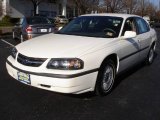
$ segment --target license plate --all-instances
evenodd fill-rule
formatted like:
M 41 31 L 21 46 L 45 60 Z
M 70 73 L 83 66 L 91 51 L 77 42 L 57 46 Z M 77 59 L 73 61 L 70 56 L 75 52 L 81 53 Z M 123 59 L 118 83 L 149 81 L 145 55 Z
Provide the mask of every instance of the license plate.
M 18 77 L 18 81 L 19 81 L 25 84 L 31 84 L 30 79 L 30 74 L 23 73 L 21 72 L 17 72 Z
M 47 29 L 42 29 L 39 31 L 43 32 L 47 32 Z

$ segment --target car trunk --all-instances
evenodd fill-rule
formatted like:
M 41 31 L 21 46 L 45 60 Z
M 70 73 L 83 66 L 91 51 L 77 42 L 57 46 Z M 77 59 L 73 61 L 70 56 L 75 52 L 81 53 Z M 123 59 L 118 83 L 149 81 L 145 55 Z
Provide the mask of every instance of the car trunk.
M 29 25 L 26 30 L 28 32 L 26 33 L 39 34 L 44 34 L 54 32 L 54 26 L 53 25 L 45 24 L 37 24 L 35 25 Z

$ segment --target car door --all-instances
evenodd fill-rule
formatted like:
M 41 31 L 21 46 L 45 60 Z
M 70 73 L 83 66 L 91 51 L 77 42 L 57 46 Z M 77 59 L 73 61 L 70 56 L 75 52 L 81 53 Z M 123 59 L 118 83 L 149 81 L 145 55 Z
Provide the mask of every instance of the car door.
M 118 71 L 122 71 L 127 68 L 134 65 L 135 64 L 139 61 L 139 56 L 140 56 L 139 52 L 140 48 L 139 40 L 137 36 L 133 38 L 129 38 L 125 39 L 123 37 L 126 31 L 133 31 L 137 33 L 137 27 L 135 22 L 135 18 L 133 17 L 129 17 L 131 18 L 126 19 L 126 21 L 125 21 L 121 36 L 122 36 L 122 40 L 120 40 L 121 52 L 120 52 L 121 54 L 119 60 L 120 58 L 120 68 L 119 66 L 120 70 Z
M 139 17 L 136 18 L 136 22 L 138 29 L 138 33 L 137 37 L 140 43 L 140 58 L 142 61 L 145 57 L 146 59 L 147 52 L 148 54 L 149 46 L 150 44 L 152 39 L 151 38 L 150 32 L 150 28 L 147 22 L 143 19 Z

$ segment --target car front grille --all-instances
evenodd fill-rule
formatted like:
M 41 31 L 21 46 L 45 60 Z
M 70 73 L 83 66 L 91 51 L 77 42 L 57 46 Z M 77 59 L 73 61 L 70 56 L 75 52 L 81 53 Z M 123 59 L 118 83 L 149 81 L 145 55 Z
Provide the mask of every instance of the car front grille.
M 47 58 L 34 58 L 25 56 L 19 53 L 17 59 L 18 62 L 26 66 L 38 67 L 44 63 L 46 59 Z

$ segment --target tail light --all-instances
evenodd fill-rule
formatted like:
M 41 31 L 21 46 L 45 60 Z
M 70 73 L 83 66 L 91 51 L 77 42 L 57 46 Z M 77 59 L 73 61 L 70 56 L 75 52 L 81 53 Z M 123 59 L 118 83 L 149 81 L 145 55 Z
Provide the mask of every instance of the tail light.
M 26 29 L 26 32 L 32 32 L 32 27 L 28 26 Z

